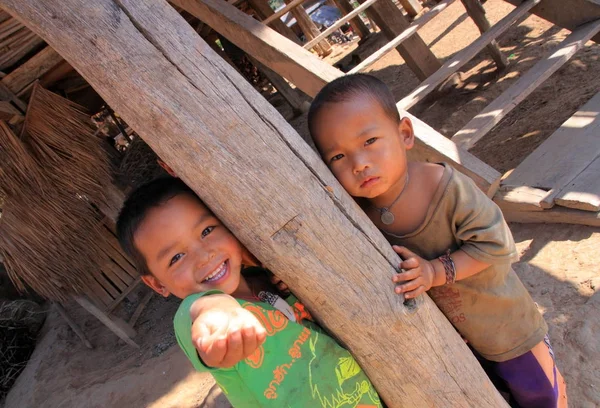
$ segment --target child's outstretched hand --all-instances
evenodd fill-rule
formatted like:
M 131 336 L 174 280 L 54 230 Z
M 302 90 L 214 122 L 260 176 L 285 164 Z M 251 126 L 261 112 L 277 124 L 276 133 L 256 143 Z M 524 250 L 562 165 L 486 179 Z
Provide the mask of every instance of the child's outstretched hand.
M 398 274 L 393 277 L 393 281 L 398 284 L 395 288 L 395 292 L 398 294 L 404 293 L 406 299 L 414 298 L 427 291 L 432 287 L 435 276 L 435 269 L 431 262 L 424 259 L 404 247 L 397 246 L 393 246 L 394 251 L 404 260 L 400 264 L 400 268 L 406 271 Z
M 192 339 L 200 357 L 204 364 L 210 367 L 221 368 L 231 367 L 249 356 L 265 341 L 266 332 L 263 326 L 253 314 L 241 307 L 235 299 L 230 296 L 218 294 L 205 297 L 196 301 L 192 307 L 191 312 L 193 322 L 192 327 Z

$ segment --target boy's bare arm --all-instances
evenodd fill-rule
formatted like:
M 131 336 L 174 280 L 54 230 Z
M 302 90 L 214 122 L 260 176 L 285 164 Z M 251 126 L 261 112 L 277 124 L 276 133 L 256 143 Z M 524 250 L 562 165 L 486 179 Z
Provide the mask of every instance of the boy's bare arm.
M 406 298 L 413 298 L 435 286 L 443 286 L 446 282 L 446 277 L 444 265 L 438 258 L 431 261 L 426 260 L 404 247 L 394 246 L 394 250 L 405 260 L 399 266 L 407 271 L 394 276 L 393 281 L 398 284 L 395 290 L 397 294 L 404 293 Z M 456 280 L 461 280 L 477 274 L 490 266 L 489 264 L 476 260 L 460 249 L 450 255 L 455 265 L 456 276 Z
M 216 294 L 203 297 L 195 301 L 190 310 L 192 322 L 192 340 L 203 363 L 209 367 L 220 368 L 226 368 L 231 367 L 249 356 L 265 341 L 266 332 L 263 326 L 253 314 L 241 307 L 233 297 L 223 294 Z

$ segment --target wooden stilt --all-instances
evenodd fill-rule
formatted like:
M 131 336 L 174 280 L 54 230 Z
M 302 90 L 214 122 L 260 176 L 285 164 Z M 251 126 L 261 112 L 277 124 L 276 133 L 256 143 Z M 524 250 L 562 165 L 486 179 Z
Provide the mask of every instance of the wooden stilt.
M 419 35 L 415 34 L 396 47 L 398 51 L 408 66 L 420 80 L 424 80 L 438 70 L 441 66 L 441 64 Z M 371 7 L 366 10 L 367 14 L 371 16 L 376 23 L 385 34 L 388 39 L 392 40 L 408 28 L 410 24 L 401 11 L 391 0 L 380 0 Z M 358 1 L 362 3 L 365 1 Z
M 479 0 L 461 0 L 468 14 L 474 22 L 482 34 L 489 30 L 491 26 L 485 15 L 485 10 Z M 487 45 L 487 49 L 499 70 L 504 70 L 509 64 L 508 60 L 500 50 L 496 40 L 493 40 Z
M 80 339 L 88 349 L 93 349 L 92 345 L 85 335 L 84 333 L 68 314 L 64 308 L 58 303 L 53 303 L 54 306 L 73 331 Z
M 139 346 L 132 339 L 136 333 L 126 322 L 114 316 L 109 316 L 85 297 L 78 296 L 74 298 L 80 305 L 99 320 L 120 338 L 132 347 L 139 348 Z
M 272 16 L 274 12 L 268 3 L 268 0 L 248 0 L 250 5 L 256 12 L 262 21 Z M 270 25 L 272 28 L 292 41 L 293 41 L 299 45 L 301 45 L 301 41 L 289 27 L 279 18 L 276 18 Z
M 300 5 L 290 10 L 293 16 L 306 37 L 307 41 L 311 41 L 312 40 L 320 35 L 320 30 L 316 26 L 302 5 Z M 331 46 L 327 40 L 323 38 L 315 47 L 315 49 L 322 58 L 328 55 L 332 52 Z M 294 0 L 285 0 L 290 5 Z
M 413 17 L 417 16 L 422 10 L 423 8 L 419 1 L 420 0 L 398 0 L 408 15 L 408 16 Z
M 350 24 L 355 34 L 359 36 L 362 39 L 366 39 L 370 35 L 370 31 L 361 18 L 357 16 L 350 20 Z M 342 15 L 346 15 L 352 12 L 354 8 L 348 0 L 333 0 L 335 4 L 340 11 Z
M 154 294 L 154 292 L 150 290 L 144 297 L 140 302 L 129 321 L 129 326 L 133 328 L 134 328 L 137 321 L 141 315 L 143 311 L 152 298 Z

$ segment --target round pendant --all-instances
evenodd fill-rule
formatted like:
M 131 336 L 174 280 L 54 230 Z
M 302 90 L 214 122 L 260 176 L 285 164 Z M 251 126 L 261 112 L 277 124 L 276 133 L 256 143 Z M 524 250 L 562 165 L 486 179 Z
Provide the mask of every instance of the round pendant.
M 381 221 L 386 225 L 390 225 L 394 223 L 395 218 L 393 214 L 389 211 L 388 210 L 384 210 L 381 214 Z

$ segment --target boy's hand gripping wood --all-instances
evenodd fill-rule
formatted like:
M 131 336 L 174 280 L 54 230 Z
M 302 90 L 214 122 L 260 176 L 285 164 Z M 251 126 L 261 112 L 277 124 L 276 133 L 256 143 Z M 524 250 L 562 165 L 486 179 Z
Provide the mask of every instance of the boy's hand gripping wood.
M 166 1 L 104 0 L 0 0 L 0 6 L 23 21 L 62 55 L 127 122 L 204 200 L 215 213 L 262 262 L 284 280 L 318 320 L 352 351 L 388 407 L 502 407 L 506 405 L 456 331 L 426 295 L 418 309 L 410 315 L 392 288 L 391 278 L 396 273 L 399 259 L 385 239 L 338 183 L 321 160 L 270 104 L 208 46 Z

